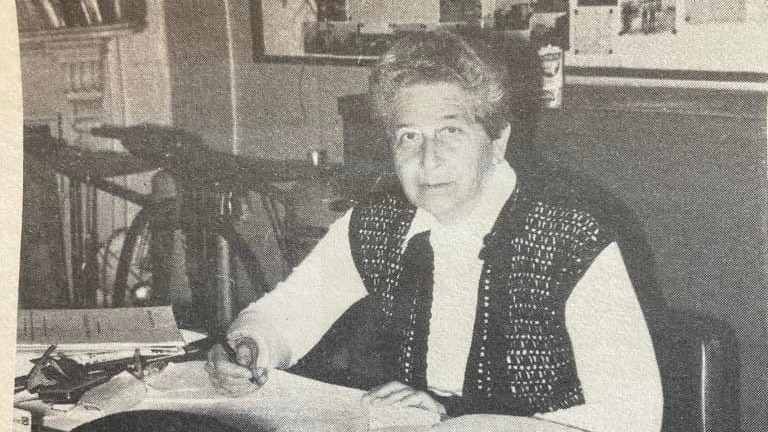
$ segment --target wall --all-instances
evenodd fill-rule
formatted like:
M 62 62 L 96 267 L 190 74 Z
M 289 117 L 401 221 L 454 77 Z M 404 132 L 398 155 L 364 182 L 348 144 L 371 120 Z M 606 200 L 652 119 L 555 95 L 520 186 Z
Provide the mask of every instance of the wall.
M 235 126 L 233 112 L 233 100 L 235 96 L 232 87 L 232 63 L 228 27 L 227 1 L 215 1 L 193 2 L 181 0 L 164 0 L 166 20 L 169 68 L 171 77 L 172 111 L 175 126 L 198 133 L 212 148 L 229 152 L 233 151 Z
M 362 92 L 366 90 L 368 72 L 367 68 L 254 63 L 251 39 L 250 4 L 248 0 L 228 0 L 231 9 L 235 79 L 238 133 L 237 149 L 240 154 L 254 156 L 282 158 L 304 158 L 311 148 L 327 149 L 330 160 L 341 161 L 342 156 L 341 135 L 342 124 L 336 108 L 336 99 L 343 95 Z
M 171 83 L 169 74 L 168 51 L 166 40 L 166 17 L 163 7 L 163 0 L 145 0 L 147 5 L 147 25 L 141 32 L 122 40 L 119 48 L 122 61 L 122 83 L 125 94 L 124 101 L 124 124 L 129 125 L 147 122 L 165 125 L 172 124 L 171 99 Z
M 119 103 L 125 107 L 114 113 L 106 113 L 107 121 L 120 121 L 129 124 L 148 122 L 167 124 L 171 123 L 170 100 L 170 88 L 166 44 L 165 15 L 163 9 L 163 0 L 147 0 L 147 25 L 139 32 L 120 37 L 113 49 L 120 67 L 111 79 L 111 83 L 124 100 Z M 32 46 L 22 48 L 22 87 L 25 118 L 47 118 L 59 112 L 67 112 L 67 105 L 64 97 L 65 85 L 61 71 L 52 52 Z
M 170 85 L 165 37 L 165 18 L 162 0 L 148 0 L 147 5 L 147 15 L 146 26 L 139 32 L 121 36 L 109 42 L 107 53 L 111 60 L 106 62 L 107 87 L 104 91 L 104 109 L 99 119 L 106 123 L 130 125 L 147 122 L 162 124 L 171 124 L 170 95 Z M 66 85 L 62 70 L 53 51 L 41 46 L 23 47 L 21 59 L 23 106 L 24 118 L 28 120 L 46 119 L 55 122 L 56 114 L 62 114 L 66 123 L 72 109 L 65 95 Z M 120 207 L 118 214 L 104 215 L 100 222 L 102 238 L 130 221 L 136 209 L 116 201 L 101 193 L 99 205 L 103 208 Z M 117 180 L 124 185 L 144 193 L 149 192 L 149 176 L 131 176 Z M 120 150 L 118 142 L 87 140 L 92 148 Z M 64 124 L 64 136 L 75 145 L 75 135 L 70 125 Z

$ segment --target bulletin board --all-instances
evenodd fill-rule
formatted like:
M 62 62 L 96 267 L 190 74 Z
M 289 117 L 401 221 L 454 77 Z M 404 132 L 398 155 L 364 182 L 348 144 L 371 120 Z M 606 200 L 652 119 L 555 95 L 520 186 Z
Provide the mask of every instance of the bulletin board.
M 730 80 L 737 78 L 754 81 L 765 81 L 768 77 L 768 4 L 763 0 L 612 0 L 571 0 L 569 10 L 571 18 L 570 33 L 571 45 L 564 58 L 571 71 L 582 69 L 590 72 L 593 68 L 616 69 L 613 73 L 621 74 L 621 70 L 639 71 L 662 78 L 676 75 L 695 77 L 701 71 Z
M 255 60 L 263 62 L 299 62 L 368 65 L 404 32 L 471 26 L 528 38 L 537 46 L 551 44 L 565 49 L 565 66 L 576 73 L 594 74 L 596 69 L 621 74 L 624 70 L 637 75 L 658 70 L 663 77 L 678 72 L 704 72 L 718 74 L 743 74 L 742 79 L 765 82 L 768 72 L 768 4 L 765 0 L 425 0 L 416 2 L 407 0 L 250 0 Z

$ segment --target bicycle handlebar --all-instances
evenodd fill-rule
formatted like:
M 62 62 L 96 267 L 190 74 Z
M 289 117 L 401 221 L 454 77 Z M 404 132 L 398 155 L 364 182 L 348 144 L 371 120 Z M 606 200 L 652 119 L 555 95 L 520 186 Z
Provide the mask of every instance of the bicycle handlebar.
M 205 185 L 221 184 L 233 187 L 252 187 L 276 182 L 298 180 L 311 177 L 318 171 L 307 161 L 266 160 L 253 159 L 212 150 L 205 146 L 199 137 L 183 130 L 162 126 L 144 124 L 136 126 L 124 127 L 106 125 L 91 129 L 94 136 L 119 139 L 127 150 L 138 157 L 154 161 L 184 180 Z

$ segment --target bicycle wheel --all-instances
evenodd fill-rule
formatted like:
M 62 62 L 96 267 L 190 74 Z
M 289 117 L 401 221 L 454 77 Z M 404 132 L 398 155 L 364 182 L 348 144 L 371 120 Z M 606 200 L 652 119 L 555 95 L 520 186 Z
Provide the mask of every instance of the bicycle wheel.
M 189 209 L 184 213 L 189 217 L 179 218 L 178 201 L 170 200 L 154 203 L 141 209 L 125 232 L 125 238 L 117 267 L 114 285 L 113 307 L 173 305 L 178 321 L 192 328 L 212 328 L 221 324 L 222 320 L 218 315 L 222 307 L 222 298 L 228 298 L 229 315 L 236 314 L 240 309 L 265 293 L 268 289 L 261 261 L 254 253 L 230 220 L 196 212 Z M 221 238 L 228 247 L 227 261 L 230 274 L 221 275 L 216 243 L 220 243 Z M 221 285 L 222 278 L 226 278 L 228 284 Z
M 167 276 L 159 263 L 163 262 L 162 256 L 168 252 L 169 242 L 178 226 L 175 215 L 176 201 L 159 201 L 141 209 L 125 232 L 122 250 L 118 261 L 113 288 L 113 307 L 140 306 L 170 304 L 167 289 Z

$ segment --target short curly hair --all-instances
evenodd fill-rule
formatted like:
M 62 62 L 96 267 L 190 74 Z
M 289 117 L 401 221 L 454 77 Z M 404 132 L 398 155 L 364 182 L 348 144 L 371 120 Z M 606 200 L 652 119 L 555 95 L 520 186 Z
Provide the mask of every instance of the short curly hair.
M 538 56 L 527 42 L 496 32 L 474 30 L 456 31 L 420 32 L 408 34 L 395 42 L 391 48 L 378 59 L 372 71 L 369 82 L 369 95 L 374 113 L 383 125 L 389 125 L 393 119 L 394 101 L 398 90 L 409 85 L 443 82 L 456 83 L 475 98 L 474 112 L 476 120 L 483 125 L 490 138 L 496 139 L 508 122 L 528 124 L 537 117 L 541 93 L 541 64 Z

